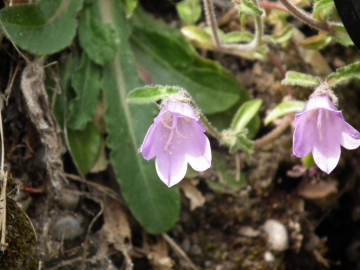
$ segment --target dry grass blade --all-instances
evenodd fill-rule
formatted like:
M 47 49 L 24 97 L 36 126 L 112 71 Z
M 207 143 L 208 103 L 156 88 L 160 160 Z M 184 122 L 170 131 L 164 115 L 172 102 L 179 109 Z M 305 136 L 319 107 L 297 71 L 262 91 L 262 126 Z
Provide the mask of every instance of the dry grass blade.
M 181 248 L 168 234 L 162 234 L 162 236 L 164 239 L 178 256 L 185 261 L 188 265 L 188 269 L 195 270 L 199 270 L 191 260 Z
M 4 252 L 6 249 L 8 245 L 6 242 L 6 197 L 7 181 L 7 177 L 8 175 L 6 171 L 5 173 L 1 172 L 1 178 L 2 184 L 0 196 L 0 227 L 1 235 L 0 246 L 0 250 Z

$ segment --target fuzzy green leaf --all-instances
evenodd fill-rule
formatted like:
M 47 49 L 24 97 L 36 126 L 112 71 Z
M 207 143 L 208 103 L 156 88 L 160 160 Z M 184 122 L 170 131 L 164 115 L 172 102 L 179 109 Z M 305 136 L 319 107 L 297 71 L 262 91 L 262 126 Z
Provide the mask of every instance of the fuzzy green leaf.
M 306 103 L 302 101 L 298 101 L 294 100 L 295 101 L 287 101 L 283 102 L 278 105 L 273 109 L 270 112 L 266 117 L 264 121 L 265 125 L 267 125 L 273 121 L 277 119 L 290 113 L 297 113 L 301 112 L 304 108 L 305 104 Z
M 250 42 L 254 39 L 254 35 L 251 33 L 249 32 L 237 31 L 235 32 L 231 32 L 226 34 L 222 37 L 222 41 L 224 44 L 239 43 L 243 43 Z
M 330 87 L 334 87 L 348 82 L 353 79 L 360 79 L 360 62 L 355 62 L 357 63 L 354 63 L 338 69 L 333 73 L 328 76 L 325 81 Z
M 242 12 L 249 15 L 257 16 L 261 16 L 263 13 L 256 5 L 247 0 L 243 0 L 241 3 L 236 5 L 240 12 Z
M 254 141 L 251 140 L 247 138 L 248 137 L 244 134 L 239 134 L 237 136 L 235 144 L 231 146 L 230 150 L 230 154 L 234 154 L 240 150 L 244 152 L 245 154 L 246 159 L 247 163 L 250 163 L 251 159 L 251 155 L 253 154 L 254 150 L 254 145 L 255 145 Z
M 314 4 L 313 12 L 312 13 L 312 17 L 317 20 L 324 21 L 326 21 L 332 13 L 335 7 L 334 4 L 334 0 L 316 0 Z
M 234 117 L 231 124 L 231 129 L 237 133 L 243 131 L 247 124 L 252 120 L 259 110 L 262 104 L 262 100 L 258 99 L 254 99 L 243 103 L 234 116 Z
M 354 45 L 353 42 L 349 36 L 345 28 L 341 25 L 336 25 L 338 26 L 334 26 L 334 30 L 331 34 L 331 37 L 335 40 L 341 44 L 345 46 L 350 46 Z
M 288 41 L 292 38 L 294 33 L 294 29 L 292 25 L 287 25 L 287 26 L 283 28 L 281 32 L 277 35 L 273 35 L 271 38 L 277 43 L 280 44 L 284 43 Z
M 72 77 L 72 86 L 76 94 L 76 98 L 70 103 L 69 112 L 68 126 L 72 129 L 77 130 L 81 130 L 85 128 L 88 122 L 92 121 L 92 120 L 96 113 L 101 86 L 100 78 L 101 69 L 90 60 L 86 53 L 84 53 L 81 62 L 80 66 L 74 73 Z
M 128 93 L 132 90 L 143 85 L 138 76 L 134 58 L 128 41 L 129 35 L 129 29 L 121 3 L 117 0 L 96 0 L 97 5 L 100 10 L 101 20 L 111 22 L 112 26 L 119 35 L 121 40 L 119 50 L 112 62 L 103 67 L 103 75 L 102 86 L 106 108 L 105 118 L 107 125 L 107 131 L 108 135 L 107 146 L 111 151 L 110 160 L 121 188 L 122 194 L 128 206 L 132 213 L 146 231 L 155 234 L 159 234 L 169 230 L 174 226 L 178 219 L 180 210 L 179 193 L 177 188 L 167 188 L 160 180 L 155 170 L 154 162 L 146 162 L 138 152 L 148 128 L 153 123 L 154 111 L 156 114 L 155 106 L 145 105 L 141 106 L 131 105 L 126 101 Z
M 326 33 L 319 33 L 319 34 L 306 39 L 298 43 L 304 48 L 307 49 L 317 50 L 320 50 L 324 48 L 331 42 L 332 38 Z
M 111 24 L 101 22 L 100 17 L 99 11 L 94 4 L 90 2 L 85 4 L 79 24 L 79 39 L 81 47 L 86 51 L 91 60 L 98 64 L 102 65 L 112 60 L 117 52 L 120 44 L 120 39 Z
M 310 75 L 305 74 L 293 71 L 288 71 L 286 74 L 285 79 L 283 79 L 281 83 L 284 85 L 300 86 L 305 87 L 311 88 L 315 88 L 320 85 L 321 82 L 319 78 L 314 77 Z
M 2 23 L 0 31 L 13 41 L 19 47 L 37 55 L 48 55 L 59 51 L 70 45 L 76 33 L 77 23 L 76 16 L 82 5 L 83 0 L 66 0 L 62 1 L 56 0 L 42 0 L 35 4 L 22 5 L 4 8 L 0 12 L 0 19 Z
M 248 95 L 242 87 L 234 77 L 216 62 L 201 58 L 193 48 L 181 35 L 178 30 L 174 29 L 159 21 L 155 20 L 142 12 L 136 12 L 133 16 L 137 18 L 137 22 L 132 32 L 131 39 L 137 62 L 143 66 L 149 73 L 152 83 L 164 85 L 179 85 L 188 91 L 193 98 L 195 102 L 205 114 L 210 114 L 223 111 L 235 104 L 238 100 L 243 98 Z
M 168 97 L 177 93 L 182 89 L 180 87 L 172 86 L 165 86 L 157 85 L 155 86 L 146 86 L 134 89 L 127 95 L 127 101 L 130 103 L 137 104 L 141 104 L 152 103 Z

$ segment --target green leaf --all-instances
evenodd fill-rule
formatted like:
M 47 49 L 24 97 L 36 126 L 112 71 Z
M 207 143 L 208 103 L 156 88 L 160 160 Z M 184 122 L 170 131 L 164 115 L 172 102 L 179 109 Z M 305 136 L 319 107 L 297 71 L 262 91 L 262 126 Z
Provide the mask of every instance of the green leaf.
M 199 0 L 184 0 L 176 4 L 176 8 L 179 16 L 184 23 L 188 25 L 194 25 L 199 19 L 201 15 L 202 10 L 201 5 Z
M 72 77 L 72 86 L 76 94 L 76 98 L 70 103 L 69 112 L 68 126 L 73 129 L 77 130 L 81 130 L 85 128 L 88 122 L 92 121 L 97 109 L 101 86 L 101 73 L 101 69 L 90 60 L 85 52 L 82 57 L 81 65 L 74 73 Z
M 124 5 L 127 18 L 131 17 L 136 8 L 138 4 L 138 0 L 122 0 L 123 4 Z
M 99 10 L 95 4 L 94 0 L 90 0 L 90 3 L 86 3 L 84 8 L 82 14 L 79 24 L 79 39 L 81 47 L 86 51 L 91 60 L 98 64 L 102 65 L 112 60 L 117 52 L 120 44 L 120 39 L 111 24 L 105 23 L 100 20 Z
M 90 170 L 98 157 L 101 145 L 101 135 L 97 127 L 91 122 L 82 130 L 76 130 L 67 129 L 67 136 L 70 148 L 71 153 L 78 168 L 83 175 L 86 175 Z
M 302 161 L 303 166 L 308 169 L 310 169 L 316 166 L 316 164 L 313 158 L 313 156 L 314 155 L 310 154 L 306 156 L 301 159 Z
M 273 121 L 277 119 L 290 113 L 297 113 L 301 112 L 304 108 L 306 102 L 293 100 L 294 101 L 287 101 L 283 102 L 278 105 L 273 109 L 270 112 L 266 117 L 264 121 L 265 125 L 267 125 Z
M 127 101 L 130 103 L 137 104 L 141 104 L 152 103 L 162 99 L 166 98 L 179 92 L 181 89 L 180 87 L 172 86 L 165 86 L 158 85 L 154 86 L 146 86 L 138 88 L 135 89 L 129 92 L 127 96 Z
M 250 121 L 252 120 L 259 110 L 262 104 L 262 100 L 258 99 L 254 99 L 246 102 L 242 104 L 242 105 L 235 114 L 231 124 L 231 129 L 237 133 L 243 131 Z
M 334 0 L 316 0 L 314 4 L 313 12 L 312 13 L 312 17 L 317 20 L 322 21 L 326 21 L 332 13 L 335 7 L 334 4 Z
M 107 131 L 108 135 L 107 146 L 111 151 L 110 160 L 112 164 L 124 198 L 132 213 L 142 226 L 150 233 L 159 234 L 169 230 L 174 226 L 179 217 L 180 205 L 178 188 L 169 189 L 161 182 L 156 173 L 154 162 L 146 162 L 138 152 L 148 128 L 153 121 L 155 107 L 147 105 L 139 106 L 131 105 L 126 102 L 127 95 L 131 90 L 144 85 L 138 78 L 134 58 L 128 40 L 129 30 L 122 8 L 118 0 L 98 0 L 99 7 L 102 21 L 111 21 L 113 27 L 120 37 L 121 41 L 119 50 L 112 62 L 104 66 L 103 71 L 104 75 L 102 85 L 106 110 L 105 119 L 107 123 Z
M 350 80 L 355 79 L 360 79 L 360 62 L 355 62 L 357 63 L 354 63 L 338 69 L 333 73 L 328 76 L 325 80 L 327 84 L 331 87 L 333 87 L 337 86 L 341 84 L 348 83 Z
M 243 99 L 247 94 L 243 88 L 233 76 L 217 63 L 200 57 L 193 48 L 181 35 L 178 30 L 171 28 L 165 24 L 150 17 L 143 13 L 136 12 L 133 16 L 137 18 L 136 26 L 133 29 L 131 39 L 137 61 L 149 72 L 152 83 L 164 85 L 179 85 L 188 91 L 193 98 L 195 102 L 202 110 L 206 114 L 210 114 L 223 111 L 229 108 L 236 103 L 239 99 Z
M 254 141 L 251 140 L 247 138 L 248 137 L 244 134 L 239 134 L 238 136 L 237 134 L 236 142 L 230 149 L 230 154 L 234 154 L 240 150 L 244 152 L 245 154 L 247 163 L 250 163 L 251 159 L 251 155 L 253 154 L 254 150 L 254 145 L 255 145 Z
M 205 49 L 214 49 L 214 45 L 213 44 L 211 35 L 204 29 L 196 27 L 197 26 L 186 26 L 181 28 L 181 32 L 185 38 L 186 38 L 193 43 Z
M 333 27 L 334 31 L 331 33 L 331 37 L 341 44 L 345 46 L 350 46 L 354 45 L 345 28 L 341 25 L 337 25 Z
M 77 23 L 76 16 L 82 5 L 83 0 L 42 0 L 35 4 L 23 5 L 5 8 L 0 11 L 0 19 L 2 23 L 0 31 L 15 43 L 19 47 L 37 55 L 48 55 L 59 51 L 70 45 L 76 33 Z
M 232 32 L 225 34 L 222 38 L 222 43 L 224 44 L 239 43 L 243 43 L 250 42 L 254 39 L 254 35 L 251 33 L 250 32 L 236 31 L 237 32 Z
M 319 34 L 303 40 L 298 43 L 305 49 L 320 50 L 324 48 L 331 42 L 332 38 L 326 33 L 319 33 Z
M 250 15 L 257 16 L 261 16 L 263 13 L 256 5 L 246 0 L 245 0 L 238 4 L 236 5 L 239 10 L 244 13 Z
M 234 159 L 234 156 L 225 155 L 216 151 L 212 151 L 213 163 L 213 169 L 217 174 L 219 178 L 214 181 L 209 180 L 207 183 L 212 190 L 219 192 L 236 192 L 244 189 L 247 185 L 245 173 L 237 172 L 241 174 L 236 175 L 235 171 L 236 169 L 229 165 L 235 163 L 230 159 Z M 238 177 L 238 179 L 235 178 Z
M 48 90 L 49 100 L 55 100 L 54 114 L 62 130 L 65 131 L 66 129 L 66 123 L 68 111 L 68 99 L 69 93 L 73 94 L 73 90 L 71 86 L 71 79 L 75 71 L 78 67 L 80 59 L 75 49 L 72 52 L 68 54 L 64 62 L 60 61 L 56 68 L 50 67 L 44 70 L 48 72 L 52 72 L 46 76 L 46 87 Z M 52 89 L 61 89 L 61 91 L 55 91 Z M 60 78 L 60 80 L 56 80 L 55 78 Z M 64 132 L 65 137 L 67 132 Z
M 294 29 L 292 25 L 286 25 L 288 26 L 284 27 L 280 33 L 271 37 L 276 43 L 281 44 L 287 42 L 293 37 L 294 33 Z
M 321 82 L 319 78 L 314 77 L 310 75 L 305 74 L 293 71 L 288 71 L 286 74 L 285 79 L 283 79 L 281 83 L 284 85 L 302 86 L 303 87 L 315 88 L 321 84 Z

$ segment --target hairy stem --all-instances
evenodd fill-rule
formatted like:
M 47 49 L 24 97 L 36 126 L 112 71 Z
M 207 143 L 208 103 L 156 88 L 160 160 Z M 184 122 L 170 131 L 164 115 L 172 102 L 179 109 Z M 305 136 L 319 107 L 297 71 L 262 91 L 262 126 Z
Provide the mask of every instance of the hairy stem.
M 252 52 L 256 50 L 260 45 L 262 40 L 263 34 L 263 25 L 262 16 L 254 16 L 255 30 L 254 38 L 250 43 L 246 44 L 226 44 L 221 46 L 224 51 L 229 50 L 237 51 L 242 52 Z M 257 6 L 259 9 L 259 4 L 257 0 L 252 0 L 253 4 Z
M 329 24 L 317 21 L 312 18 L 311 15 L 299 9 L 293 5 L 287 0 L 279 0 L 289 11 L 291 13 L 296 17 L 301 20 L 307 24 L 311 27 L 325 32 L 331 32 L 333 31 L 333 27 Z
M 203 124 L 207 131 L 211 136 L 215 138 L 219 141 L 223 143 L 223 137 L 221 133 L 213 126 L 212 125 L 206 117 L 201 112 L 200 115 L 200 120 L 202 124 Z
M 275 128 L 270 132 L 266 135 L 261 138 L 256 140 L 255 142 L 255 146 L 256 148 L 260 148 L 271 141 L 278 137 L 290 126 L 291 122 L 290 118 L 289 117 L 285 117 L 280 125 Z
M 204 7 L 207 23 L 211 28 L 213 41 L 216 47 L 219 49 L 221 48 L 221 44 L 218 31 L 218 26 L 215 14 L 213 5 L 212 0 L 203 0 Z

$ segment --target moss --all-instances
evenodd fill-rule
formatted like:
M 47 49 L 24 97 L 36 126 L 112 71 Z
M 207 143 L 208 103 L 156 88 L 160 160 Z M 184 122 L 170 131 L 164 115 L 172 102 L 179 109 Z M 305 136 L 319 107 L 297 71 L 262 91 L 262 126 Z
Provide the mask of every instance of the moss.
M 29 270 L 38 269 L 39 260 L 37 250 L 37 242 L 34 230 L 27 216 L 12 198 L 7 197 L 7 202 L 6 207 L 7 211 L 6 234 L 6 242 L 8 246 L 4 252 L 0 252 L 0 269 L 14 270 L 16 269 Z

